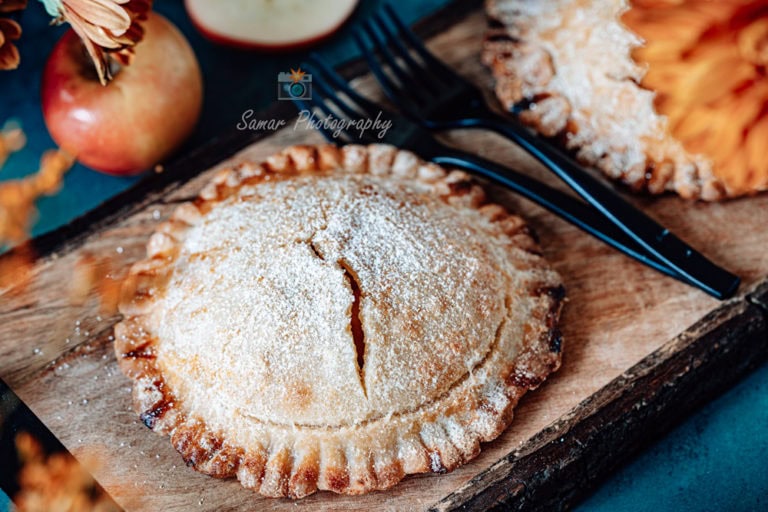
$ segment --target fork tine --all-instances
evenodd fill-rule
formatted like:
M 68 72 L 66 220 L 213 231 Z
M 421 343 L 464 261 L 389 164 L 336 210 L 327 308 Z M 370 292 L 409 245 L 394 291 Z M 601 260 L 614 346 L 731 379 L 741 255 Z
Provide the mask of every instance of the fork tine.
M 431 69 L 418 62 L 414 59 L 409 50 L 402 42 L 402 38 L 398 36 L 397 31 L 391 28 L 392 23 L 387 23 L 384 17 L 387 13 L 380 11 L 374 15 L 373 19 L 377 22 L 377 26 L 384 37 L 386 41 L 394 43 L 394 47 L 398 56 L 404 61 L 406 70 L 408 69 L 410 76 L 417 78 L 422 83 L 422 87 L 429 87 L 435 84 L 436 79 Z
M 347 118 L 338 114 L 341 109 L 335 98 L 324 97 L 320 100 L 313 100 L 315 105 L 325 114 L 326 118 L 334 119 L 343 123 L 338 129 L 322 124 L 321 128 L 328 131 L 336 143 L 340 142 L 345 143 L 356 143 L 365 142 L 364 137 L 352 132 L 349 124 L 346 124 Z
M 343 110 L 339 108 L 340 100 L 336 101 L 336 98 L 330 97 L 325 94 L 321 87 L 314 90 L 320 93 L 313 93 L 310 99 L 311 106 L 318 108 L 322 112 L 326 118 L 341 118 L 338 113 L 331 109 L 328 103 L 332 104 L 336 109 Z M 343 136 L 342 142 L 352 142 L 356 141 L 357 137 L 353 137 L 347 129 L 342 129 L 337 133 L 325 124 L 321 124 L 318 128 L 329 142 L 339 142 L 339 135 Z M 313 112 L 310 106 L 309 112 Z
M 422 101 L 426 99 L 422 93 L 424 89 L 424 85 L 420 83 L 414 74 L 398 62 L 396 57 L 389 48 L 389 43 L 386 37 L 382 37 L 379 32 L 384 32 L 382 26 L 383 22 L 378 15 L 374 15 L 373 20 L 369 20 L 364 23 L 363 27 L 369 38 L 379 50 L 381 60 L 387 64 L 394 74 L 402 86 L 408 89 L 410 94 L 418 101 Z M 398 101 L 406 101 L 409 99 L 402 94 L 398 94 Z M 398 93 L 403 88 L 397 88 Z
M 419 55 L 425 63 L 444 79 L 449 80 L 454 80 L 457 75 L 441 61 L 434 56 L 423 44 L 415 34 L 407 26 L 397 14 L 392 6 L 389 2 L 385 2 L 383 9 L 399 30 L 405 37 L 411 46 Z
M 354 108 L 348 103 L 342 100 L 338 95 L 328 84 L 322 72 L 318 72 L 312 65 L 306 66 L 306 69 L 312 73 L 314 79 L 315 75 L 320 78 L 314 81 L 317 90 L 323 98 L 331 102 L 349 117 L 352 118 L 358 117 L 362 115 L 367 115 L 367 113 Z
M 317 128 L 328 143 L 336 143 L 338 139 L 334 137 L 332 131 L 323 125 L 322 125 Z M 303 112 L 307 112 L 312 113 L 312 106 L 308 104 L 303 100 L 295 100 L 294 103 L 298 106 L 299 113 Z
M 371 70 L 387 96 L 395 101 L 399 101 L 401 96 L 399 92 L 399 86 L 393 82 L 391 78 L 387 75 L 377 61 L 371 50 L 368 47 L 363 40 L 361 32 L 354 32 L 354 37 L 357 44 L 361 50 Z
M 341 91 L 357 105 L 361 111 L 370 117 L 375 116 L 381 109 L 378 105 L 365 98 L 351 88 L 347 82 L 343 78 L 320 59 L 318 55 L 313 53 L 309 59 L 311 66 L 316 70 L 320 70 L 322 75 L 336 90 Z
M 345 123 L 348 121 L 354 122 L 362 116 L 368 115 L 364 112 L 360 112 L 341 99 L 338 95 L 325 81 L 322 73 L 318 73 L 320 79 L 315 82 L 317 86 L 314 90 L 317 94 L 313 94 L 311 100 L 312 104 L 318 108 L 328 117 L 337 119 L 340 123 Z M 364 132 L 357 133 L 353 131 L 351 124 L 345 124 L 338 130 L 334 130 L 322 124 L 320 128 L 326 137 L 331 136 L 332 141 L 336 141 L 333 135 L 336 132 L 345 136 L 344 142 L 369 143 L 378 142 Z M 346 116 L 340 116 L 338 112 L 342 112 Z M 311 65 L 307 69 L 313 69 Z

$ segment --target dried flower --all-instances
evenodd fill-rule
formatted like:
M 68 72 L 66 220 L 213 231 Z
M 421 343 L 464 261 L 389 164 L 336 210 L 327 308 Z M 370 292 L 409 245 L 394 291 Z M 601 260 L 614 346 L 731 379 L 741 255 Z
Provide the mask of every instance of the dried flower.
M 0 0 L 0 13 L 8 13 L 16 11 L 23 10 L 27 4 L 27 0 Z
M 8 13 L 16 11 L 23 10 L 27 4 L 27 0 L 0 0 L 0 13 Z
M 21 35 L 21 27 L 16 21 L 6 18 L 0 17 L 0 70 L 11 70 L 18 67 L 20 58 L 18 50 L 12 41 L 18 40 Z M 8 13 L 26 8 L 26 0 L 0 0 L 0 13 Z
M 68 22 L 82 40 L 88 53 L 93 61 L 102 85 L 112 79 L 113 71 L 110 65 L 110 59 L 115 58 L 119 62 L 125 65 L 129 64 L 133 54 L 133 46 L 142 39 L 144 32 L 140 23 L 146 19 L 151 7 L 152 0 L 42 0 L 49 14 L 55 17 L 55 22 L 59 23 Z
M 23 464 L 18 476 L 20 488 L 14 499 L 19 512 L 31 512 L 54 511 L 69 512 L 92 511 L 108 512 L 121 510 L 78 461 L 67 452 L 58 452 L 46 454 L 40 442 L 27 432 L 23 431 L 16 435 L 16 446 L 19 457 Z M 99 461 L 92 461 L 91 465 L 100 465 Z
M 36 212 L 34 205 L 35 200 L 41 196 L 54 194 L 59 189 L 64 175 L 74 163 L 74 158 L 61 150 L 52 150 L 45 153 L 41 159 L 40 170 L 36 173 L 23 179 L 6 181 L 0 184 L 0 245 L 19 243 L 26 239 Z
M 26 139 L 24 134 L 18 124 L 11 122 L 7 122 L 4 127 L 0 131 L 0 168 L 1 168 L 10 154 L 19 150 L 26 144 Z
M 13 20 L 4 18 L 0 18 L 0 69 L 5 70 L 10 70 L 15 69 L 19 66 L 20 56 L 18 50 L 12 41 L 19 39 L 21 32 L 21 28 L 18 23 Z

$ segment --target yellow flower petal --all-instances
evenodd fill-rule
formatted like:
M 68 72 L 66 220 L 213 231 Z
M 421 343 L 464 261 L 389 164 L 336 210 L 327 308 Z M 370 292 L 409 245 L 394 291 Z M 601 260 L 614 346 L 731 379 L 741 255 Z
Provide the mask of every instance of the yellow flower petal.
M 721 178 L 733 195 L 759 189 L 767 179 L 764 173 L 768 160 L 764 150 L 768 125 L 768 87 L 764 75 L 764 67 L 768 61 L 768 19 L 764 0 L 635 0 L 622 20 L 630 30 L 645 39 L 645 45 L 633 53 L 634 58 L 649 69 L 641 84 L 656 93 L 656 110 L 668 118 L 670 132 L 690 153 L 703 155 L 712 160 L 715 175 Z

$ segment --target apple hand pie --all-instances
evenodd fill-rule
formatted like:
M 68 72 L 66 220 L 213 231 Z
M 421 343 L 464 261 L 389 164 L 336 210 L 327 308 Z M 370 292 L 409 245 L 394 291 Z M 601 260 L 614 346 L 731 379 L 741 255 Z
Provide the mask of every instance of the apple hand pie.
M 169 437 L 186 462 L 201 472 L 218 477 L 236 476 L 244 486 L 271 497 L 303 497 L 320 489 L 355 494 L 391 487 L 409 473 L 446 472 L 477 456 L 481 443 L 496 438 L 511 421 L 513 407 L 526 391 L 537 387 L 560 364 L 561 340 L 557 324 L 564 292 L 559 275 L 548 266 L 524 220 L 485 200 L 483 190 L 464 174 L 421 161 L 414 154 L 385 145 L 337 146 L 293 146 L 259 164 L 243 164 L 219 173 L 195 201 L 180 206 L 168 221 L 161 223 L 148 242 L 146 259 L 133 265 L 120 308 L 124 318 L 116 327 L 115 351 L 123 372 L 134 380 L 134 404 L 146 426 Z

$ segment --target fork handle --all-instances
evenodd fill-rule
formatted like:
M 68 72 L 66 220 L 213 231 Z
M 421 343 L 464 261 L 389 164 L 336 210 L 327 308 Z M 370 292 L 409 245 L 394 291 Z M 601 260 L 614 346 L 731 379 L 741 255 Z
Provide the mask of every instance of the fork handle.
M 715 294 L 711 288 L 702 286 L 659 259 L 649 254 L 633 237 L 629 237 L 625 232 L 598 211 L 587 204 L 568 194 L 543 183 L 531 177 L 481 157 L 441 145 L 439 150 L 429 157 L 436 163 L 460 168 L 498 183 L 508 188 L 557 215 L 577 227 L 634 259 L 652 268 L 689 285 L 693 285 L 718 298 L 725 298 L 727 294 Z M 730 293 L 733 293 L 738 285 L 738 277 L 736 283 Z
M 720 299 L 728 298 L 737 290 L 740 280 L 737 276 L 716 265 L 665 228 L 626 201 L 599 180 L 585 171 L 580 165 L 554 145 L 534 134 L 518 121 L 494 114 L 479 121 L 479 125 L 492 130 L 514 141 L 553 172 L 587 202 L 645 250 L 678 274 L 686 281 Z

